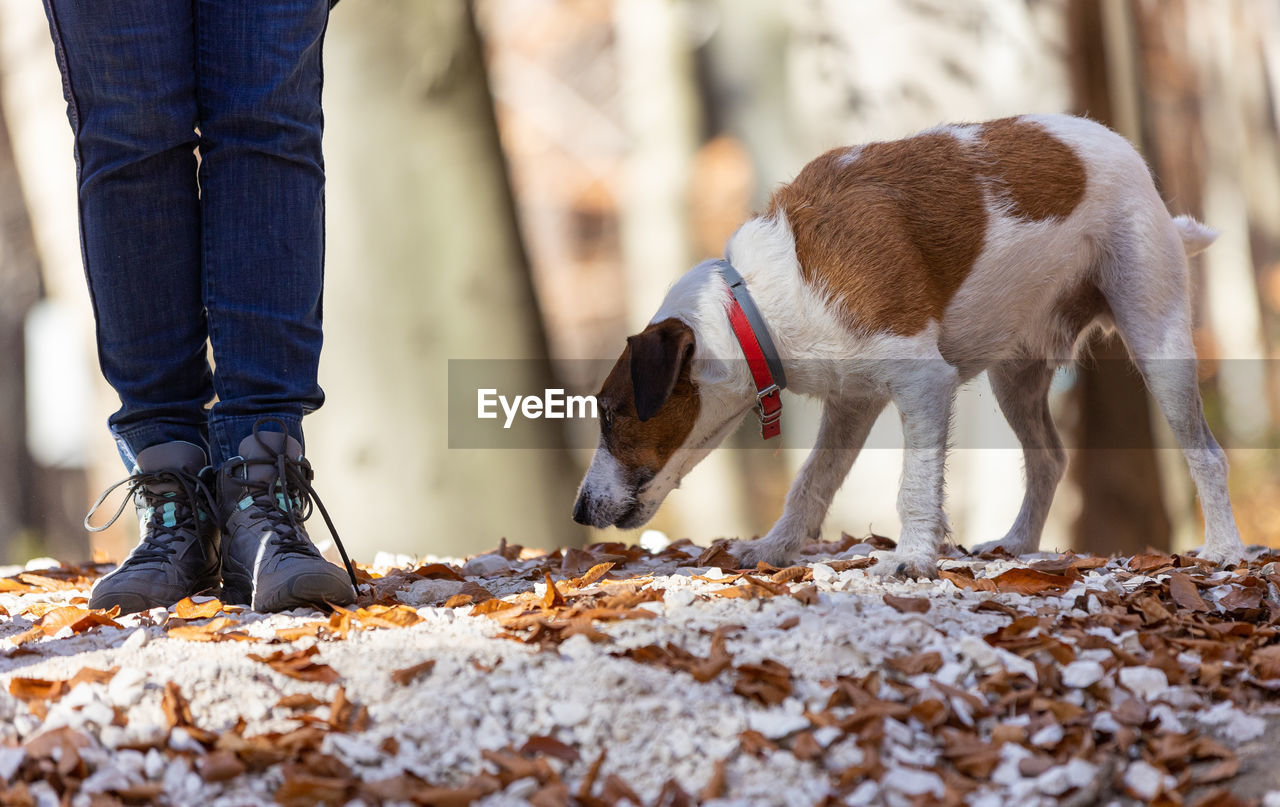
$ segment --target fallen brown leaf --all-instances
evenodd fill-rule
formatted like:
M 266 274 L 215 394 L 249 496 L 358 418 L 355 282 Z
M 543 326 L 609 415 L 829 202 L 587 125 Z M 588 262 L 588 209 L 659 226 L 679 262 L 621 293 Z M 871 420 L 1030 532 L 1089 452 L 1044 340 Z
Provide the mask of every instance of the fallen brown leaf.
M 997 586 L 993 580 L 986 578 L 975 578 L 972 570 L 966 567 L 954 570 L 939 570 L 939 579 L 948 580 L 959 588 L 972 590 L 993 592 L 997 590 Z
M 1171 599 L 1181 608 L 1189 611 L 1202 612 L 1210 610 L 1207 604 L 1200 595 L 1196 586 L 1189 575 L 1181 572 L 1170 572 L 1168 582 Z
M 69 688 L 66 681 L 23 677 L 15 677 L 10 680 L 9 687 L 9 693 L 15 697 L 26 702 L 39 701 L 50 701 L 58 699 L 67 692 Z
M 1012 568 L 992 579 L 998 590 L 1028 595 L 1055 594 L 1067 590 L 1074 581 L 1069 577 L 1051 574 L 1026 568 Z
M 279 708 L 298 709 L 307 710 L 315 708 L 326 704 L 326 702 L 309 693 L 296 693 L 282 697 L 276 705 Z
M 901 613 L 925 613 L 929 611 L 931 604 L 929 599 L 924 597 L 912 597 L 898 596 L 887 593 L 883 595 L 883 602 Z
M 936 651 L 929 652 L 923 652 L 886 660 L 887 664 L 905 675 L 911 676 L 935 672 L 942 667 L 942 655 Z
M 792 675 L 789 669 L 777 661 L 767 659 L 758 664 L 741 665 L 737 668 L 738 676 L 733 691 L 737 694 L 770 706 L 780 704 L 792 692 Z
M 579 757 L 577 750 L 556 738 L 548 736 L 532 736 L 520 749 L 520 754 L 531 755 L 539 755 L 551 756 L 572 763 L 577 761 Z
M 471 616 L 489 615 L 499 611 L 517 607 L 516 604 L 505 600 L 495 598 L 480 603 L 474 606 L 470 612 Z
M 544 571 L 546 590 L 541 602 L 541 607 L 546 611 L 564 607 L 566 603 L 564 597 L 558 589 L 549 571 Z
M 391 672 L 392 681 L 403 686 L 411 683 L 418 678 L 431 672 L 436 663 L 436 659 L 428 659 L 418 664 Z
M 174 616 L 189 620 L 213 617 L 223 609 L 223 603 L 215 597 L 197 604 L 191 597 L 186 597 L 174 605 Z
M 416 576 L 425 578 L 442 579 L 446 579 L 461 582 L 465 582 L 465 577 L 456 569 L 448 565 L 440 563 L 430 563 L 416 568 L 410 573 Z
M 354 612 L 354 618 L 369 627 L 397 628 L 410 627 L 424 621 L 413 607 L 404 604 L 394 605 L 379 605 L 363 607 Z
M 693 565 L 700 566 L 716 567 L 724 570 L 737 569 L 739 565 L 737 558 L 731 554 L 723 543 L 717 543 L 704 550 L 695 561 Z
M 52 636 L 64 628 L 70 627 L 73 633 L 81 633 L 100 626 L 120 627 L 118 623 L 103 611 L 93 611 L 73 606 L 56 608 L 41 617 L 40 628 L 46 636 Z
M 214 782 L 221 782 L 231 780 L 245 773 L 246 767 L 234 753 L 222 750 L 216 750 L 198 759 L 197 768 L 200 775 L 205 781 Z
M 266 664 L 279 673 L 298 680 L 322 683 L 333 683 L 340 680 L 340 675 L 330 666 L 310 661 L 319 651 L 319 647 L 313 646 L 308 649 L 294 652 L 282 651 L 266 656 L 250 653 L 248 658 Z
M 585 588 L 603 577 L 616 565 L 612 562 L 607 562 L 594 565 L 583 575 L 572 580 L 571 585 L 575 588 Z
M 715 762 L 712 773 L 699 795 L 701 799 L 707 801 L 723 797 L 726 788 L 727 770 L 727 759 L 720 759 Z

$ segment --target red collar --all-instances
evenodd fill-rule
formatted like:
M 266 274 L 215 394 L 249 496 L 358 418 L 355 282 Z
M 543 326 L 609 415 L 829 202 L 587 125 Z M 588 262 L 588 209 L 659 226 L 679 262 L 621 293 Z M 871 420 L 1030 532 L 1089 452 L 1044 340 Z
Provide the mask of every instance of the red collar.
M 761 423 L 761 435 L 766 440 L 780 435 L 782 403 L 780 393 L 786 385 L 786 378 L 780 358 L 761 315 L 746 287 L 745 281 L 727 260 L 717 260 L 716 264 L 731 292 L 726 302 L 726 311 L 734 334 L 746 358 L 757 392 L 758 407 L 757 413 Z

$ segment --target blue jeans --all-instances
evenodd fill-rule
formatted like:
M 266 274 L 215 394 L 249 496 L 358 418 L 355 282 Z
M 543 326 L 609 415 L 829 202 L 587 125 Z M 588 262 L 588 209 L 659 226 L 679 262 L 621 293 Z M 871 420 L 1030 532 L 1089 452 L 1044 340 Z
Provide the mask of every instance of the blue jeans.
M 215 467 L 238 452 L 238 445 L 261 417 L 276 417 L 301 441 L 301 417 L 324 402 L 316 377 L 320 352 L 324 240 L 324 169 L 321 145 L 322 44 L 328 19 L 328 0 L 44 0 L 61 71 L 75 145 L 82 252 L 96 323 L 100 367 L 123 404 L 108 420 L 127 465 L 145 447 L 181 439 L 207 448 Z

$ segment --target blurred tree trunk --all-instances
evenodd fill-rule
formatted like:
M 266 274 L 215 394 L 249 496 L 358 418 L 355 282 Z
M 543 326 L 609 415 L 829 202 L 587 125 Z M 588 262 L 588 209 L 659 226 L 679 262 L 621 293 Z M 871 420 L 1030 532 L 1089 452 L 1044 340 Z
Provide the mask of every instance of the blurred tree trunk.
M 327 161 L 329 174 L 326 344 L 321 377 L 330 402 L 308 422 L 309 450 L 319 469 L 321 490 L 354 552 L 366 560 L 374 549 L 409 553 L 468 554 L 491 548 L 500 539 L 546 547 L 575 544 L 583 534 L 570 520 L 575 481 L 565 450 L 450 450 L 446 398 L 449 359 L 518 358 L 516 376 L 501 380 L 523 395 L 552 386 L 541 323 L 518 231 L 478 39 L 469 4 L 461 0 L 346 0 L 335 8 L 326 43 Z
M 676 0 L 616 0 L 613 7 L 621 106 L 631 140 L 620 203 L 621 244 L 627 280 L 628 332 L 638 331 L 652 317 L 670 285 L 697 260 L 707 256 L 695 254 L 689 219 L 695 157 L 702 133 L 696 68 L 683 8 Z M 716 536 L 745 536 L 753 530 L 741 504 L 737 473 L 738 458 L 727 450 L 711 454 L 683 481 L 679 491 L 671 495 L 653 523 L 654 528 L 708 542 Z
M 23 560 L 16 554 L 23 551 L 23 533 L 33 526 L 32 498 L 35 467 L 26 445 L 25 354 L 24 325 L 27 312 L 40 296 L 39 264 L 4 114 L 0 110 L 0 356 L 6 357 L 0 363 L 0 563 L 11 563 Z
M 1090 359 L 1079 365 L 1075 394 L 1077 424 L 1074 444 L 1081 450 L 1072 452 L 1070 473 L 1081 494 L 1081 512 L 1074 526 L 1074 545 L 1078 550 L 1103 554 L 1133 554 L 1146 548 L 1169 549 L 1171 525 L 1164 504 L 1146 389 L 1119 336 L 1111 335 L 1093 346 Z M 1069 9 L 1069 40 L 1076 113 L 1085 114 L 1118 130 L 1142 149 L 1142 117 L 1138 95 L 1139 68 L 1128 4 L 1098 0 L 1072 0 Z
M 798 162 L 785 120 L 777 111 L 787 107 L 787 41 L 789 30 L 786 8 L 770 0 L 717 0 L 711 7 L 718 18 L 715 33 L 696 53 L 704 129 L 709 139 L 697 153 L 691 191 L 695 243 L 700 256 L 721 256 L 729 236 L 754 212 L 762 210 L 777 181 L 793 176 Z M 736 505 L 743 514 L 747 534 L 763 534 L 781 514 L 793 475 L 788 456 L 761 442 L 754 415 L 748 414 L 746 425 L 725 442 L 733 451 L 733 473 L 740 481 L 735 485 L 745 492 Z M 789 399 L 787 417 L 789 434 L 796 425 L 797 399 Z

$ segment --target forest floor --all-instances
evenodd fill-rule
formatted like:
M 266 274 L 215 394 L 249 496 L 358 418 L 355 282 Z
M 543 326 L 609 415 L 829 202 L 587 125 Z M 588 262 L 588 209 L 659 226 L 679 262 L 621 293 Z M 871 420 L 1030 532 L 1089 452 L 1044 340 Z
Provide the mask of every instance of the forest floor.
M 204 597 L 131 617 L 85 610 L 86 591 L 107 567 L 72 567 L 44 561 L 0 574 L 0 804 L 76 805 L 431 804 L 537 805 L 1094 804 L 1280 805 L 1280 772 L 1273 752 L 1280 740 L 1280 564 L 1268 553 L 1226 572 L 1183 555 L 960 557 L 944 560 L 939 581 L 893 581 L 864 572 L 891 541 L 847 538 L 808 546 L 796 566 L 737 572 L 722 543 L 705 550 L 685 542 L 641 548 L 612 543 L 544 553 L 507 545 L 465 561 L 394 559 L 362 568 L 362 600 L 351 610 L 257 614 Z

